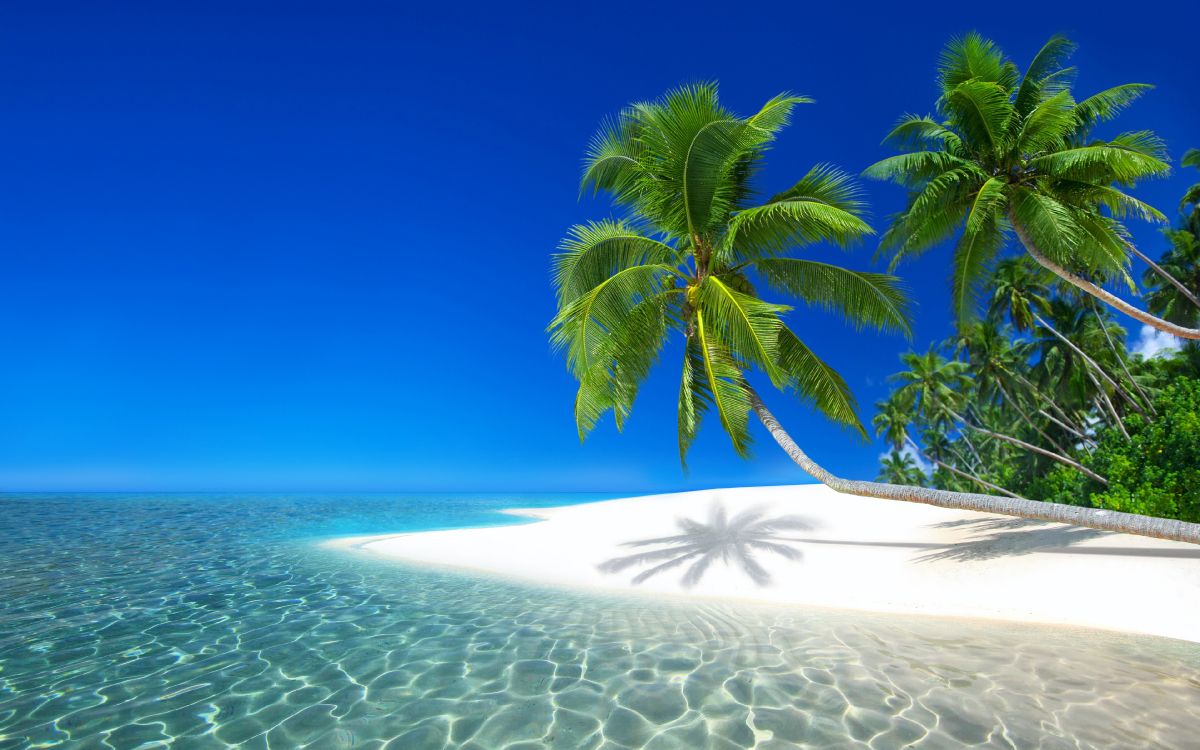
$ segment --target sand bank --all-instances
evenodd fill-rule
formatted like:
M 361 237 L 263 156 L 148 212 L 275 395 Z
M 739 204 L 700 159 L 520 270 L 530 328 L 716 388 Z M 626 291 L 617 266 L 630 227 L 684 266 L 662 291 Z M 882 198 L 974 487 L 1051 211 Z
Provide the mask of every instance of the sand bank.
M 330 544 L 409 562 L 470 569 L 544 584 L 890 612 L 971 617 L 1083 626 L 1165 636 L 1200 642 L 1200 546 L 1049 523 L 900 502 L 841 495 L 819 485 L 712 490 L 632 498 L 556 508 L 508 511 L 540 521 L 519 525 L 340 539 Z

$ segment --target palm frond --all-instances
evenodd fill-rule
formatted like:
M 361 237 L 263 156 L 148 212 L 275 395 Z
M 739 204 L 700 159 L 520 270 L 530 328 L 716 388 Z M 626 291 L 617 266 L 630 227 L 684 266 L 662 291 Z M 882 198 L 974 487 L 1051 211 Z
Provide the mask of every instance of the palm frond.
M 698 432 L 701 421 L 713 399 L 713 392 L 705 374 L 706 370 L 704 357 L 699 338 L 695 336 L 690 336 L 686 339 L 678 404 L 678 418 L 677 422 L 679 453 L 681 465 L 686 469 L 686 457 Z
M 756 297 L 738 292 L 716 276 L 707 276 L 698 287 L 698 306 L 707 313 L 708 332 L 718 340 L 722 347 L 741 360 L 758 365 L 778 387 L 782 382 L 783 374 L 778 367 L 778 334 L 783 325 L 779 316 L 790 309 L 786 306 L 770 304 Z
M 1113 182 L 1126 186 L 1146 177 L 1165 175 L 1169 170 L 1169 166 L 1157 156 L 1158 147 L 1153 137 L 1145 133 L 1121 135 L 1111 141 L 1061 150 L 1035 157 L 1030 160 L 1030 166 L 1052 177 L 1103 184 Z
M 744 458 L 748 457 L 751 443 L 748 427 L 750 404 L 749 394 L 744 386 L 741 372 L 732 356 L 722 345 L 709 327 L 702 309 L 696 312 L 696 333 L 703 360 L 704 374 L 712 394 L 712 402 L 737 454 Z
M 1076 265 L 1077 260 L 1074 251 L 1082 231 L 1075 220 L 1070 209 L 1045 194 L 1025 188 L 1018 188 L 1012 192 L 1010 197 L 1014 222 L 1018 223 L 1042 252 L 1060 264 L 1069 267 Z
M 1006 203 L 1005 182 L 994 176 L 984 183 L 978 191 L 967 214 L 963 232 L 955 251 L 952 296 L 952 301 L 956 317 L 961 325 L 975 318 L 978 307 L 978 291 L 981 279 L 1002 247 L 1004 240 L 1001 224 L 1001 213 Z
M 1053 35 L 1034 57 L 1021 81 L 1015 101 L 1015 107 L 1018 114 L 1023 117 L 1048 95 L 1053 96 L 1056 92 L 1045 92 L 1043 85 L 1048 79 L 1053 80 L 1053 76 L 1063 70 L 1066 61 L 1076 49 L 1076 45 L 1068 39 L 1060 35 Z
M 1039 102 L 1026 116 L 1019 133 L 1017 147 L 1022 153 L 1034 153 L 1051 149 L 1063 143 L 1076 127 L 1075 103 L 1069 91 L 1062 91 Z
M 765 204 L 740 211 L 732 217 L 720 259 L 730 261 L 736 256 L 750 258 L 779 253 L 795 247 L 825 241 L 845 246 L 874 231 L 861 217 L 865 210 L 859 190 L 850 176 L 828 165 L 817 165 L 791 188 L 773 197 Z
M 635 266 L 647 264 L 674 264 L 680 261 L 678 253 L 669 245 L 647 236 L 629 222 L 620 220 L 603 220 L 571 227 L 559 245 L 560 252 L 552 256 L 553 281 L 560 306 L 570 303 L 618 271 Z
M 952 116 L 962 133 L 969 148 L 975 151 L 996 153 L 1001 149 L 1008 136 L 1008 127 L 1013 118 L 1013 109 L 1008 89 L 1000 85 L 986 80 L 968 80 L 959 84 L 945 94 L 941 101 L 941 108 Z
M 568 365 L 577 378 L 581 378 L 596 361 L 602 360 L 600 347 L 610 332 L 620 330 L 633 309 L 644 300 L 657 296 L 663 289 L 663 281 L 675 272 L 671 266 L 659 264 L 648 264 L 622 269 L 562 308 L 548 326 L 554 348 L 566 350 Z
M 580 187 L 581 195 L 589 189 L 596 193 L 603 190 L 612 191 L 618 200 L 628 197 L 627 192 L 633 188 L 633 178 L 641 148 L 636 137 L 635 126 L 628 109 L 615 119 L 605 121 L 589 144 L 586 153 Z
M 945 149 L 953 153 L 961 148 L 961 142 L 958 135 L 941 123 L 936 122 L 928 116 L 910 115 L 904 116 L 883 140 L 883 144 L 890 145 L 899 150 L 928 150 Z
M 1075 113 L 1080 129 L 1085 132 L 1098 123 L 1112 120 L 1139 98 L 1152 89 L 1152 85 L 1136 83 L 1121 85 L 1104 90 L 1081 101 L 1075 106 Z
M 975 166 L 971 161 L 944 151 L 916 151 L 897 155 L 883 159 L 868 167 L 862 173 L 865 177 L 885 181 L 892 181 L 907 187 L 918 187 L 946 171 L 957 169 L 969 169 Z
M 808 260 L 785 258 L 755 260 L 750 266 L 759 271 L 772 287 L 827 310 L 834 310 L 840 313 L 858 330 L 868 327 L 886 331 L 897 331 L 911 337 L 911 301 L 900 279 L 890 275 L 855 271 L 837 266 Z
M 939 85 L 945 93 L 965 82 L 975 80 L 999 85 L 1010 91 L 1016 83 L 1017 73 L 1015 66 L 1005 58 L 998 46 L 974 31 L 963 36 L 951 39 L 942 52 L 939 64 Z
M 593 429 L 602 415 L 609 410 L 613 411 L 617 429 L 621 430 L 631 411 L 640 386 L 659 357 L 669 325 L 666 309 L 669 303 L 662 295 L 641 300 L 623 319 L 619 327 L 603 332 L 591 353 L 589 366 L 579 374 L 579 384 L 575 404 L 575 418 L 581 441 Z
M 819 358 L 785 325 L 780 331 L 778 343 L 780 368 L 786 373 L 788 387 L 831 420 L 851 428 L 865 437 L 867 433 L 857 414 L 857 404 L 848 386 L 837 372 Z

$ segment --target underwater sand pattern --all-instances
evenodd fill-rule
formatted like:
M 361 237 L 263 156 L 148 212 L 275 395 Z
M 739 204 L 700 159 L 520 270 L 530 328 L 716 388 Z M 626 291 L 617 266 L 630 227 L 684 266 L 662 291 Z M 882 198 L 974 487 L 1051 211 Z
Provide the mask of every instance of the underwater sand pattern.
M 665 602 L 652 597 L 587 594 L 511 583 L 482 576 L 423 570 L 318 546 L 287 531 L 308 526 L 315 507 L 260 499 L 210 508 L 201 500 L 90 508 L 87 524 L 58 507 L 52 523 L 39 522 L 33 507 L 7 505 L 0 575 L 0 748 L 458 748 L 474 750 L 856 747 L 1188 748 L 1200 723 L 1200 646 L 1179 641 L 1061 628 L 759 606 Z

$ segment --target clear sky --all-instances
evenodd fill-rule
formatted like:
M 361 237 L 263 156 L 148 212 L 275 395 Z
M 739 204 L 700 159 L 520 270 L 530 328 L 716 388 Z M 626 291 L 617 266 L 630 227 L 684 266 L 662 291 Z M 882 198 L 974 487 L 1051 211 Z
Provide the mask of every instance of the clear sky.
M 737 460 L 714 419 L 705 426 L 686 477 L 679 468 L 674 434 L 679 348 L 669 348 L 622 435 L 608 421 L 582 446 L 572 423 L 573 382 L 543 331 L 553 312 L 547 258 L 570 223 L 609 215 L 606 201 L 576 198 L 583 147 L 603 116 L 683 82 L 718 79 L 725 103 L 744 113 L 784 89 L 812 95 L 767 160 L 763 187 L 782 189 L 820 160 L 857 172 L 888 153 L 878 142 L 901 113 L 932 110 L 936 58 L 947 37 L 974 29 L 994 38 L 1022 65 L 1054 31 L 1078 40 L 1079 94 L 1134 80 L 1159 86 L 1117 123 L 1120 129 L 1155 128 L 1175 156 L 1200 143 L 1200 82 L 1195 71 L 1195 4 L 1150 2 L 1109 12 L 1096 3 L 970 3 L 923 14 L 903 2 L 872 10 L 855 3 L 548 3 L 543 7 L 416 3 L 47 3 L 6 4 L 0 12 L 0 130 L 5 136 L 0 168 L 0 490 L 641 490 L 808 481 L 759 430 L 755 460 Z M 800 309 L 792 321 L 810 346 L 845 374 L 868 418 L 907 344 L 901 337 L 854 333 L 831 316 Z M 769 403 L 797 439 L 829 468 L 856 477 L 873 477 L 882 445 L 863 443 L 777 393 Z M 948 247 L 900 269 L 919 300 L 916 347 L 948 334 Z M 1143 185 L 1135 194 L 1170 212 L 1195 173 Z M 904 202 L 900 187 L 868 184 L 876 226 Z M 1152 256 L 1164 248 L 1155 230 L 1142 224 L 1134 235 Z M 872 244 L 838 260 L 869 269 Z M 830 257 L 836 250 L 816 246 L 807 257 Z

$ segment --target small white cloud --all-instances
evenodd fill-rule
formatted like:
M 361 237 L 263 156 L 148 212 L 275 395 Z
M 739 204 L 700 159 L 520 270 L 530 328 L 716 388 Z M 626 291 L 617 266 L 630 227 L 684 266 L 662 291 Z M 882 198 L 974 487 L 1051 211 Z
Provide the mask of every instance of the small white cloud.
M 1169 354 L 1181 348 L 1181 343 L 1178 338 L 1167 333 L 1158 330 L 1148 325 L 1143 325 L 1140 332 L 1139 339 L 1133 344 L 1132 354 L 1139 354 L 1147 359 Z

